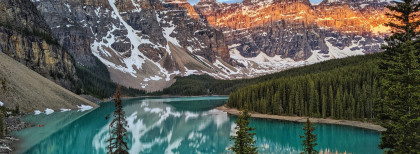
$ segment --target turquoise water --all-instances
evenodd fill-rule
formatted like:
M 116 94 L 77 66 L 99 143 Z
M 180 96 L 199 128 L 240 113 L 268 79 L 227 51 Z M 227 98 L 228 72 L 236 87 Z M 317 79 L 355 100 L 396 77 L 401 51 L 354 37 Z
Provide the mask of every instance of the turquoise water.
M 233 142 L 229 141 L 229 136 L 234 134 L 234 130 L 236 117 L 228 115 L 213 108 L 223 104 L 227 97 L 183 97 L 181 98 L 142 98 L 123 100 L 124 108 L 127 115 L 130 153 L 178 153 L 182 154 L 199 153 L 230 153 L 227 149 Z M 112 103 L 106 102 L 95 110 L 83 112 L 72 111 L 68 112 L 57 112 L 50 115 L 34 115 L 26 117 L 25 120 L 37 124 L 44 124 L 44 127 L 34 127 L 15 133 L 24 139 L 20 147 L 19 153 L 53 154 L 68 153 L 86 154 L 93 153 L 106 153 L 107 140 L 109 135 L 107 127 L 111 120 L 104 117 L 115 109 Z M 316 132 L 318 136 L 316 150 L 343 153 L 365 153 L 374 154 L 383 152 L 376 147 L 379 143 L 379 133 L 374 131 L 345 126 L 321 124 L 316 124 Z M 303 124 L 283 121 L 263 119 L 252 119 L 251 125 L 256 128 L 256 144 L 260 153 L 299 153 L 302 148 L 299 135 L 303 133 L 302 128 Z

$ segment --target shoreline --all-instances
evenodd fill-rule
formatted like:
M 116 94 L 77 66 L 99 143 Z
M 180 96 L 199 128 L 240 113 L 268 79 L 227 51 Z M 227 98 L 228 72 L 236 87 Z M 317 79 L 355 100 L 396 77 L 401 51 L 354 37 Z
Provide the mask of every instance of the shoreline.
M 23 114 L 25 113 L 15 116 L 4 117 L 3 122 L 3 128 L 4 126 L 8 130 L 7 134 L 4 134 L 4 137 L 0 139 L 0 153 L 16 153 L 16 152 L 19 148 L 23 139 L 22 139 L 12 133 L 24 129 L 29 128 L 35 126 L 31 124 L 26 122 L 21 121 L 21 118 L 27 114 Z
M 350 126 L 355 127 L 372 130 L 380 132 L 385 131 L 386 129 L 379 125 L 373 124 L 373 123 L 357 121 L 343 120 L 339 120 L 327 118 L 328 119 L 318 118 L 309 118 L 312 123 L 332 124 L 339 125 Z M 287 116 L 272 115 L 256 113 L 254 112 L 252 113 L 250 112 L 251 117 L 256 118 L 271 119 L 287 121 L 303 123 L 307 122 L 306 121 L 307 117 Z M 239 115 L 240 111 L 235 108 L 229 108 L 224 105 L 216 108 L 216 109 L 220 111 L 227 112 L 228 114 L 235 115 Z
M 164 98 L 169 98 L 178 97 L 182 98 L 191 97 L 208 97 L 206 96 L 211 97 L 227 97 L 230 95 L 197 95 L 191 96 L 175 95 L 160 95 L 154 96 L 150 95 L 146 95 L 144 96 L 140 96 L 134 97 L 130 96 L 126 96 L 120 97 L 124 100 L 129 99 L 146 98 L 152 98 L 154 97 L 159 98 L 157 97 Z M 103 99 L 97 99 L 100 100 L 98 103 L 95 104 L 100 104 L 104 102 L 112 101 L 114 99 L 110 98 L 107 98 Z

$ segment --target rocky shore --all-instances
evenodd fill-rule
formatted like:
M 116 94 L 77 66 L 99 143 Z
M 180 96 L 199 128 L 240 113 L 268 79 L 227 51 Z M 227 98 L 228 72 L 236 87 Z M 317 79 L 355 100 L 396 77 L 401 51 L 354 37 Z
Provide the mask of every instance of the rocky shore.
M 98 104 L 104 101 L 102 100 L 97 98 L 90 95 L 79 95 L 80 97 L 85 98 L 85 99 L 94 103 Z
M 374 124 L 366 122 L 357 121 L 343 120 L 339 120 L 327 118 L 328 119 L 318 118 L 310 118 L 310 121 L 313 123 L 334 124 L 339 125 L 343 125 L 362 128 L 371 130 L 380 131 L 385 131 L 386 129 L 379 125 Z M 289 116 L 285 116 L 273 115 L 263 114 L 252 112 L 251 113 L 251 117 L 258 118 L 262 118 L 273 119 L 289 121 L 295 122 L 299 122 L 303 123 L 306 122 L 307 117 Z M 216 108 L 217 109 L 221 111 L 226 112 L 229 114 L 235 115 L 239 115 L 240 111 L 234 108 L 229 108 L 226 106 L 221 106 Z
M 12 153 L 16 150 L 16 146 L 20 140 L 17 138 L 11 135 L 10 132 L 18 131 L 27 128 L 32 127 L 32 125 L 28 123 L 21 121 L 21 117 L 25 116 L 23 115 L 20 115 L 16 116 L 12 116 L 6 117 L 3 119 L 3 123 L 5 127 L 6 125 L 5 137 L 1 139 L 0 140 L 0 154 L 7 153 Z

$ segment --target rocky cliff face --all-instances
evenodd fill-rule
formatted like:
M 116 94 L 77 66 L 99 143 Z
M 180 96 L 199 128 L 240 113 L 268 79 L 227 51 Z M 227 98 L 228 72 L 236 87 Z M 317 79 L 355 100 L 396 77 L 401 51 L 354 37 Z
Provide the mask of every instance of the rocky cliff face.
M 33 113 L 34 110 L 40 110 L 42 111 L 48 108 L 58 111 L 61 109 L 78 109 L 78 106 L 87 105 L 94 107 L 99 106 L 61 87 L 52 81 L 45 78 L 38 73 L 21 64 L 4 53 L 0 52 L 0 101 L 3 102 L 5 107 L 12 108 L 19 106 L 21 112 L 29 113 L 29 112 Z
M 77 78 L 75 74 L 75 69 L 73 63 L 72 57 L 63 49 L 61 47 L 51 35 L 49 27 L 35 7 L 29 0 L 5 0 L 0 2 L 0 23 L 0 51 L 8 55 L 31 69 L 69 89 L 73 88 L 73 81 Z
M 199 20 L 199 15 L 191 5 L 184 0 L 167 0 L 163 1 L 153 0 L 112 0 L 90 1 L 66 0 L 51 1 L 47 0 L 32 0 L 52 30 L 53 34 L 58 38 L 60 43 L 74 56 L 77 61 L 84 65 L 96 65 L 92 62 L 95 56 L 108 67 L 112 80 L 125 86 L 150 90 L 158 90 L 171 84 L 175 75 L 187 75 L 193 73 L 207 73 L 221 77 L 228 75 L 214 64 L 218 63 L 228 68 L 233 63 L 229 55 L 229 51 L 224 39 L 223 33 Z
M 389 21 L 385 14 L 386 11 L 385 6 L 391 4 L 391 1 L 385 0 L 355 0 L 331 1 L 325 0 L 319 4 L 313 7 L 315 11 L 313 12 L 317 15 L 317 19 L 314 21 L 321 27 L 327 27 L 341 32 L 357 34 L 361 35 L 365 33 L 371 33 L 375 35 L 385 34 L 389 29 L 383 25 Z
M 240 3 L 229 4 L 219 3 L 214 0 L 202 0 L 193 7 L 201 14 L 201 19 L 218 29 L 222 30 L 230 48 L 232 58 L 236 59 L 244 65 L 249 65 L 260 68 L 256 70 L 269 69 L 276 71 L 295 66 L 303 65 L 330 59 L 376 52 L 380 52 L 380 45 L 384 43 L 383 37 L 386 33 L 387 29 L 383 24 L 388 21 L 385 16 L 385 8 L 390 2 L 382 0 L 351 0 L 337 1 L 325 0 L 321 3 L 317 5 L 313 5 L 307 0 L 246 0 Z

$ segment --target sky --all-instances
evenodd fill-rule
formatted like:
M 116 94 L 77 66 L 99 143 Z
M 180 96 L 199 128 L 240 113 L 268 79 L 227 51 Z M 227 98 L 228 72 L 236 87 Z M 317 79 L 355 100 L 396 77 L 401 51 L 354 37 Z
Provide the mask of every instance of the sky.
M 240 2 L 243 0 L 218 0 L 216 1 L 230 3 Z M 187 0 L 190 4 L 194 5 L 194 4 L 198 3 L 199 0 Z M 310 3 L 316 4 L 322 1 L 323 0 L 309 0 L 312 2 Z

